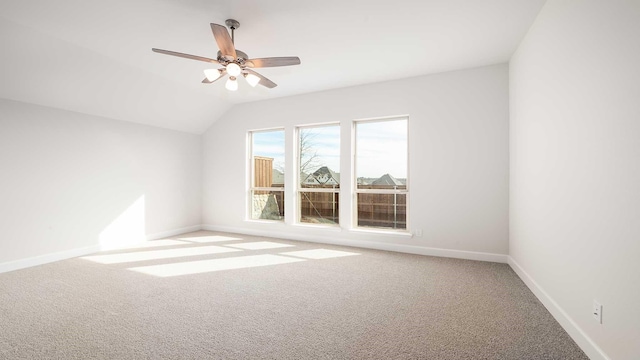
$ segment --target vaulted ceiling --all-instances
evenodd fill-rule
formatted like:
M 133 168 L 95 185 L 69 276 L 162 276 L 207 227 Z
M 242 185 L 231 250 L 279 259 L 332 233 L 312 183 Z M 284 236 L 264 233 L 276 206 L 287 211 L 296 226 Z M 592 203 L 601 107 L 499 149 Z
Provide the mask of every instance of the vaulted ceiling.
M 508 61 L 545 1 L 537 0 L 331 0 L 316 1 L 284 0 L 265 1 L 257 0 L 108 0 L 1 0 L 0 5 L 0 97 L 121 120 L 200 134 L 234 104 L 499 63 Z M 242 81 L 237 92 L 227 92 L 222 81 L 206 85 L 201 83 L 206 63 L 152 53 L 152 47 L 215 58 L 218 50 L 208 23 L 224 24 L 226 18 L 235 18 L 242 24 L 236 33 L 235 46 L 252 57 L 299 56 L 303 64 L 297 66 L 259 69 L 262 74 L 278 84 L 277 88 L 251 87 Z

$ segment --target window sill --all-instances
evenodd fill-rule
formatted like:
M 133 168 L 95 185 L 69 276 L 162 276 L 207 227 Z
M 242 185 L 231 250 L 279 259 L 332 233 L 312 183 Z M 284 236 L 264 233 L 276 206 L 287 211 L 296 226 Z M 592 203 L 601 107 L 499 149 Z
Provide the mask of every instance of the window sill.
M 245 222 L 255 224 L 266 224 L 275 226 L 288 227 L 290 226 L 305 229 L 317 229 L 322 231 L 341 232 L 345 230 L 351 233 L 358 234 L 380 235 L 385 236 L 389 236 L 401 238 L 413 238 L 414 235 L 410 232 L 406 230 L 401 230 L 370 228 L 351 228 L 347 229 L 337 225 L 312 224 L 300 223 L 296 223 L 290 224 L 280 220 L 270 220 L 250 219 L 246 219 Z
M 245 219 L 244 221 L 249 223 L 266 224 L 279 224 L 283 225 L 285 224 L 284 220 L 274 220 L 254 219 Z
M 340 232 L 343 230 L 339 225 L 333 225 L 317 224 L 295 223 L 291 226 L 309 229 L 319 229 L 331 231 Z
M 413 234 L 408 231 L 404 230 L 392 230 L 380 229 L 358 228 L 353 228 L 348 230 L 354 233 L 371 234 L 400 237 L 405 238 L 412 238 Z

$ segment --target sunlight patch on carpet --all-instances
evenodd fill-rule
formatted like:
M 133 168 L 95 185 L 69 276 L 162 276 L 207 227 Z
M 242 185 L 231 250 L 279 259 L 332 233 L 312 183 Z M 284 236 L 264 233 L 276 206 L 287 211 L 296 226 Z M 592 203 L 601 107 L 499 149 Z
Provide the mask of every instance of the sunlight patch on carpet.
M 182 257 L 226 253 L 240 251 L 242 250 L 216 246 L 199 246 L 197 247 L 182 248 L 161 250 L 137 252 L 91 256 L 81 257 L 83 259 L 103 264 L 112 264 L 132 262 Z
M 149 275 L 160 277 L 168 277 L 204 273 L 227 270 L 267 266 L 299 262 L 307 260 L 267 254 L 262 255 L 247 256 L 207 260 L 183 262 L 168 264 L 157 265 L 129 268 L 130 270 Z
M 292 256 L 297 257 L 308 259 L 324 259 L 340 257 L 360 255 L 359 253 L 350 252 L 333 250 L 323 249 L 315 249 L 311 250 L 308 250 L 280 253 L 280 255 Z
M 163 240 L 156 240 L 146 241 L 130 245 L 125 245 L 121 247 L 109 248 L 109 250 L 129 250 L 147 248 L 160 247 L 182 245 L 187 245 L 190 243 L 176 240 L 165 239 Z
M 215 236 L 186 237 L 180 238 L 178 239 L 181 240 L 198 243 L 221 242 L 230 241 L 243 240 L 242 238 L 225 236 L 213 235 Z
M 225 245 L 225 246 L 235 248 L 247 250 L 255 250 L 272 249 L 277 248 L 294 247 L 294 245 L 278 243 L 274 242 L 264 241 L 258 242 L 241 243 Z

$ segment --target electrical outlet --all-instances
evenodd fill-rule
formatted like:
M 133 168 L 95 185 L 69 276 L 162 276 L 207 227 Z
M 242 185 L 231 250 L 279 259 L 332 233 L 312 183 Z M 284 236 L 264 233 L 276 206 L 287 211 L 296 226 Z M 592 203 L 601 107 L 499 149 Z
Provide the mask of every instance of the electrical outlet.
M 600 324 L 602 324 L 602 305 L 600 304 L 595 300 L 593 301 L 592 314 L 593 316 L 596 321 Z

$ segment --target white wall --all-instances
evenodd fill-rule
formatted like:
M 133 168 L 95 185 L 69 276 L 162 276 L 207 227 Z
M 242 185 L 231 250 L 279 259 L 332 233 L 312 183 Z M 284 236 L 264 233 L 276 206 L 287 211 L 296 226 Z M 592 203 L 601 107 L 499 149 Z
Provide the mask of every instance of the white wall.
M 201 175 L 202 145 L 200 136 L 18 102 L 0 99 L 0 226 L 2 233 L 0 240 L 0 265 L 18 261 L 40 256 L 97 246 L 102 240 L 103 245 L 109 246 L 118 241 L 136 241 L 155 234 L 201 224 Z
M 592 358 L 640 359 L 640 39 L 640 2 L 636 0 L 603 1 L 599 0 L 567 1 L 548 1 L 510 62 L 510 156 L 510 255 L 530 283 L 537 282 L 538 292 L 550 309 Z M 595 298 L 603 305 L 603 324 L 599 325 L 591 316 L 591 305 Z
M 204 135 L 204 223 L 211 228 L 392 249 L 404 244 L 402 250 L 451 256 L 474 257 L 467 251 L 503 255 L 483 258 L 496 261 L 506 260 L 508 249 L 508 66 L 503 64 L 486 67 L 328 91 L 259 102 L 237 105 L 214 124 Z M 246 145 L 247 131 L 275 127 L 286 127 L 287 154 L 293 154 L 294 133 L 292 128 L 297 125 L 339 121 L 342 125 L 342 152 L 349 152 L 351 120 L 409 114 L 410 178 L 410 230 L 423 229 L 423 237 L 408 237 L 361 233 L 347 230 L 346 217 L 341 216 L 342 230 L 321 229 L 287 224 L 269 224 L 246 221 L 247 159 Z M 291 155 L 285 164 L 289 182 L 286 188 L 288 220 L 293 221 L 291 209 L 294 203 L 292 178 L 294 166 Z M 351 169 L 350 156 L 343 156 L 340 171 L 344 180 Z M 351 187 L 348 181 L 342 181 L 342 200 L 350 196 Z M 457 252 L 422 251 L 426 247 L 461 251 Z M 341 201 L 341 214 L 350 212 L 348 201 Z

